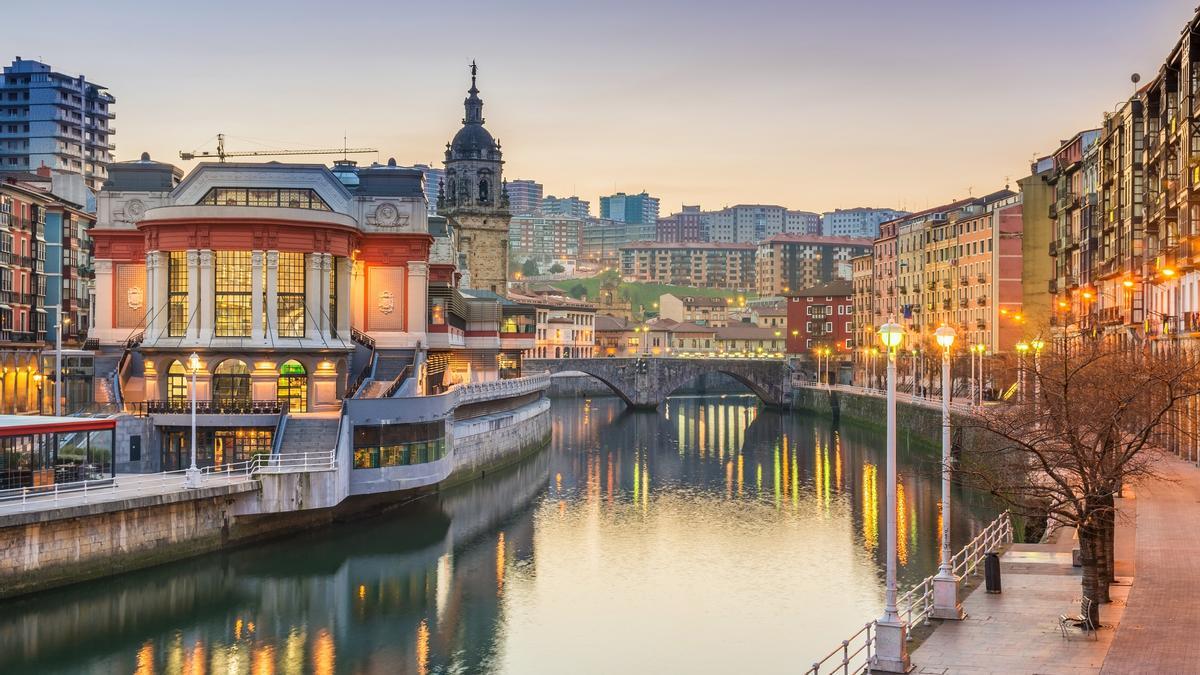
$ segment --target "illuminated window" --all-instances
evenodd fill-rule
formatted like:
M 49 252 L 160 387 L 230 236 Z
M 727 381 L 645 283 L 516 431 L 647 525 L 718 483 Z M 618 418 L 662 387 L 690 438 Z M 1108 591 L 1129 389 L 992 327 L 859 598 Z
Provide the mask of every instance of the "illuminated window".
M 445 321 L 444 313 L 445 305 L 445 300 L 442 298 L 435 298 L 431 300 L 430 311 L 430 325 L 444 325 Z
M 307 412 L 307 381 L 306 372 L 302 364 L 294 360 L 289 360 L 281 365 L 278 381 L 278 400 L 289 403 L 289 413 Z
M 328 211 L 332 210 L 314 190 L 308 189 L 254 188 L 230 188 L 218 187 L 210 189 L 198 203 L 204 205 L 235 206 L 280 207 Z
M 250 370 L 245 362 L 235 359 L 227 359 L 219 364 L 213 372 L 212 383 L 212 402 L 219 407 L 235 409 L 249 406 L 251 401 Z
M 331 266 L 329 290 L 329 314 L 328 318 L 331 336 L 337 339 L 338 309 L 337 297 L 338 257 L 333 257 Z
M 280 337 L 305 337 L 305 257 L 303 253 L 280 253 L 278 264 L 277 295 L 278 299 L 278 329 Z
M 249 251 L 216 251 L 215 256 L 215 337 L 249 337 L 251 333 L 251 308 L 252 300 L 251 283 L 252 269 Z
M 188 312 L 188 304 L 189 282 L 188 278 L 187 255 L 185 251 L 173 251 L 168 254 L 168 336 L 180 337 L 185 335 L 189 321 Z
M 177 360 L 173 362 L 168 371 L 167 382 L 167 393 L 169 402 L 177 405 L 186 403 L 189 399 L 188 382 L 188 373 L 182 364 Z

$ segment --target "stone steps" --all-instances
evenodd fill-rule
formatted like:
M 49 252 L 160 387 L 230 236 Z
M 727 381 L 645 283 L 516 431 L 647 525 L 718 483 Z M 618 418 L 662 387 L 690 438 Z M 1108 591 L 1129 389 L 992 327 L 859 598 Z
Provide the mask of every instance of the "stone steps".
M 284 432 L 280 452 L 286 454 L 325 452 L 332 450 L 336 446 L 339 417 L 316 418 L 289 417 Z

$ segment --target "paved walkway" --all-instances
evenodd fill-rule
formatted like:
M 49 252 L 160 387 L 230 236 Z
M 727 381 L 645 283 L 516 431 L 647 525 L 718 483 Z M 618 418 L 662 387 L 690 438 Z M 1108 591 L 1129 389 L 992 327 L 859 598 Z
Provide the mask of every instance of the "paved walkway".
M 186 493 L 190 491 L 185 485 L 182 473 L 166 474 L 131 474 L 117 475 L 112 484 L 93 487 L 85 493 L 81 490 L 29 497 L 25 499 L 15 498 L 0 501 L 0 518 L 11 515 L 44 511 L 121 501 L 133 498 L 166 495 L 176 493 Z M 254 481 L 243 473 L 217 474 L 204 475 L 203 487 L 223 487 L 244 484 L 250 486 Z
M 1161 471 L 1169 479 L 1138 487 L 1136 554 L 1137 578 L 1129 597 L 1126 613 L 1101 672 L 1107 675 L 1130 675 L 1142 673 L 1200 673 L 1200 640 L 1196 640 L 1196 628 L 1200 620 L 1200 519 L 1200 470 L 1188 463 L 1172 457 L 1163 463 Z
M 1112 604 L 1101 606 L 1102 627 L 1095 640 L 1085 636 L 1077 629 L 1072 629 L 1064 640 L 1058 625 L 1058 615 L 1078 612 L 1081 593 L 1081 571 L 1071 565 L 1071 550 L 1078 545 L 1072 529 L 1063 529 L 1053 544 L 1014 544 L 1002 557 L 1002 595 L 987 594 L 981 585 L 962 602 L 968 617 L 962 621 L 943 621 L 911 656 L 917 674 L 928 675 L 1097 675 L 1114 638 L 1113 626 L 1120 625 L 1130 581 L 1129 577 L 1118 577 L 1121 584 L 1111 587 Z M 1130 566 L 1125 558 L 1133 554 L 1133 534 L 1127 518 L 1125 526 L 1119 526 L 1117 546 L 1118 572 L 1129 572 Z M 1134 509 L 1133 499 L 1124 499 L 1120 505 L 1123 511 Z

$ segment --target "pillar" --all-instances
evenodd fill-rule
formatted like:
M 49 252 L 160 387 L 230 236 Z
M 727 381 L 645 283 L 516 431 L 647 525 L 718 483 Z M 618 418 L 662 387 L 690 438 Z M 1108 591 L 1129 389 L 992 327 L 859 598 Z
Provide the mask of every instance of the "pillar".
M 425 260 L 407 261 L 406 308 L 406 329 L 408 333 L 416 334 L 423 344 L 425 343 L 424 335 L 426 331 L 428 271 L 428 264 Z
M 319 274 L 317 303 L 320 310 L 315 316 L 321 329 L 321 338 L 332 339 L 333 328 L 336 318 L 332 316 L 333 309 L 330 305 L 329 291 L 332 269 L 333 256 L 327 252 L 320 254 L 314 254 L 314 257 L 319 257 Z
M 320 340 L 321 336 L 321 295 L 327 295 L 327 291 L 322 293 L 320 285 L 322 262 L 324 254 L 314 253 L 306 256 L 305 263 L 306 267 L 305 276 L 305 314 L 304 318 L 305 332 L 305 339 Z
M 264 312 L 264 297 L 263 252 L 255 249 L 251 254 L 252 277 L 251 282 L 252 303 L 251 307 L 252 321 L 251 338 L 253 342 L 260 343 L 265 341 Z
M 278 251 L 266 251 L 266 300 L 267 304 L 266 313 L 265 339 L 273 344 L 278 334 L 278 299 L 277 295 L 278 273 Z
M 351 313 L 353 303 L 351 290 L 352 286 L 352 271 L 353 261 L 344 257 L 334 269 L 337 276 L 337 292 L 338 296 L 337 309 L 337 324 L 338 334 L 342 340 L 350 341 Z
M 169 317 L 168 300 L 168 257 L 164 252 L 152 251 L 147 254 L 145 286 L 146 290 L 145 305 L 147 309 L 147 317 L 145 335 L 146 341 L 151 342 L 167 335 L 167 330 Z
M 186 340 L 193 343 L 199 341 L 199 333 L 200 315 L 199 308 L 202 303 L 200 276 L 200 252 L 196 250 L 188 250 L 186 254 L 188 273 L 188 305 L 187 309 L 188 319 L 186 334 Z
M 114 315 L 113 308 L 114 296 L 113 275 L 113 262 L 109 260 L 96 259 L 93 264 L 95 289 L 103 289 L 95 295 L 95 310 L 92 315 L 94 336 L 104 343 L 114 343 L 120 339 L 113 323 Z
M 200 300 L 199 315 L 201 319 L 199 335 L 201 340 L 206 342 L 214 338 L 215 314 L 215 258 L 213 250 L 201 250 L 199 258 L 200 281 L 199 296 Z

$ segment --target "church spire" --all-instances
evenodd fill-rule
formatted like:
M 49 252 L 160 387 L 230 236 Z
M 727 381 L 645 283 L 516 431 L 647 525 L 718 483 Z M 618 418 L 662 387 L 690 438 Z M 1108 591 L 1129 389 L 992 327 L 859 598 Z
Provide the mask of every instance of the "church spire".
M 479 91 L 476 85 L 477 71 L 477 65 L 473 59 L 470 67 L 471 73 L 471 86 L 468 92 L 468 97 L 464 100 L 465 112 L 465 116 L 463 120 L 463 124 L 483 124 L 482 109 L 483 102 L 478 95 Z

